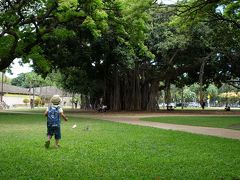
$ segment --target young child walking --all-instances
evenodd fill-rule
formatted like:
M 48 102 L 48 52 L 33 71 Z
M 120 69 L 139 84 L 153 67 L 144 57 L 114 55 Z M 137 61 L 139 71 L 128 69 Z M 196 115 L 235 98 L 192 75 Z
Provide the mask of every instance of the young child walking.
M 60 120 L 60 117 L 61 115 L 66 122 L 69 119 L 64 115 L 63 110 L 60 106 L 61 99 L 59 95 L 55 95 L 51 98 L 50 102 L 52 103 L 46 110 L 44 114 L 46 117 L 47 115 L 47 140 L 45 143 L 45 147 L 48 148 L 49 148 L 50 144 L 50 141 L 53 135 L 55 136 L 55 146 L 56 148 L 60 147 L 59 142 L 59 141 L 61 138 Z

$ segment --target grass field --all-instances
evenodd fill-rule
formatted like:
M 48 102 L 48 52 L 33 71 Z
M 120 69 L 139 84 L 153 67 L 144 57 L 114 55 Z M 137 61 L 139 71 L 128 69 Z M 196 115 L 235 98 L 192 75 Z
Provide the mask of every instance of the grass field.
M 61 142 L 62 147 L 58 149 L 53 148 L 45 149 L 44 145 L 46 130 L 44 117 L 40 115 L 8 114 L 0 113 L 0 179 L 212 179 L 240 179 L 240 141 L 180 132 L 162 130 L 148 127 L 143 127 L 97 120 L 74 118 L 70 118 L 69 122 L 62 122 L 62 138 Z M 74 123 L 78 124 L 76 129 L 71 128 Z
M 224 128 L 240 130 L 240 117 L 236 116 L 163 116 L 159 117 L 154 117 L 146 118 L 142 118 L 142 120 L 147 121 L 159 122 L 163 123 L 178 124 L 187 125 L 200 126 L 211 127 Z

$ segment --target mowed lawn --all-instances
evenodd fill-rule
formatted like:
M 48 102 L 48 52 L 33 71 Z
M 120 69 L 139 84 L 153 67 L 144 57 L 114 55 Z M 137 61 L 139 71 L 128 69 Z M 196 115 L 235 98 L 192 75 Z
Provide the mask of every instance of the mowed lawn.
M 240 130 L 240 117 L 238 116 L 160 116 L 162 117 L 157 117 L 143 118 L 140 120 L 149 121 L 165 123 L 176 124 L 188 125 L 199 126 L 212 127 L 223 128 Z
M 180 132 L 170 131 L 147 127 L 143 127 L 98 120 L 85 119 L 81 118 L 69 118 L 69 122 L 62 122 L 62 138 L 61 142 L 62 147 L 58 149 L 53 148 L 47 149 L 44 148 L 45 134 L 46 136 L 45 118 L 41 115 L 8 114 L 0 113 L 0 179 L 205 179 L 240 179 L 240 141 L 236 140 L 213 137 Z M 76 122 L 77 128 L 73 129 L 71 128 Z

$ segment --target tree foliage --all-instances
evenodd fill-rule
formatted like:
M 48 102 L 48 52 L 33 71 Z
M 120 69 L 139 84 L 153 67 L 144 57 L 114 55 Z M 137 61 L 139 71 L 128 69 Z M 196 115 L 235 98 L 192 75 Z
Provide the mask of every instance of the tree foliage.
M 206 38 L 201 38 L 207 46 L 208 46 L 212 53 L 211 60 L 212 61 L 208 63 L 214 68 L 209 69 L 216 74 L 213 75 L 218 78 L 213 79 L 221 83 L 217 83 L 219 87 L 222 82 L 226 82 L 231 79 L 235 79 L 239 77 L 239 61 L 238 63 L 239 55 L 239 50 L 240 46 L 239 41 L 240 34 L 239 13 L 239 5 L 240 5 L 238 1 L 207 1 L 199 0 L 201 1 L 191 0 L 181 4 L 178 7 L 178 15 L 175 19 L 175 23 L 180 24 L 182 28 L 186 28 L 194 26 L 196 27 L 200 24 L 204 24 L 208 29 Z
M 19 74 L 16 78 L 14 78 L 11 80 L 11 84 L 16 86 L 28 88 L 36 87 L 47 86 L 59 86 L 60 88 L 60 82 L 62 79 L 61 74 L 60 76 L 59 72 L 54 72 L 50 73 L 44 78 L 40 75 L 36 73 L 32 72 L 28 73 L 23 73 Z
M 113 110 L 157 110 L 157 97 L 161 90 L 165 90 L 165 101 L 169 104 L 171 97 L 171 83 L 181 88 L 187 85 L 198 83 L 201 90 L 216 97 L 216 89 L 208 85 L 213 83 L 219 87 L 225 82 L 232 82 L 240 77 L 239 65 L 240 51 L 239 1 L 208 1 L 200 0 L 180 1 L 176 4 L 170 6 L 159 4 L 151 0 L 122 0 L 114 1 L 92 0 L 88 1 L 76 0 L 65 1 L 61 0 L 47 1 L 11 1 L 5 0 L 0 3 L 1 12 L 0 25 L 0 69 L 6 68 L 15 57 L 22 57 L 25 63 L 32 58 L 35 71 L 44 75 L 50 82 L 54 75 L 46 75 L 53 70 L 59 72 L 55 81 L 58 85 L 71 92 L 84 95 L 83 102 L 97 105 L 101 100 Z M 198 99 L 203 97 L 198 89 L 199 92 L 190 96 Z M 28 76 L 29 82 L 37 77 Z M 15 79 L 16 83 L 22 80 Z
M 11 0 L 4 0 L 0 2 L 0 44 L 2 45 L 0 49 L 0 70 L 7 68 L 15 58 L 24 58 L 26 63 L 30 59 L 32 59 L 35 65 L 43 71 L 48 71 L 51 64 L 51 61 L 45 57 L 45 53 L 42 48 L 42 46 L 50 33 L 54 34 L 56 38 L 63 39 L 73 35 L 75 33 L 61 27 L 67 23 L 71 23 L 73 27 L 75 23 L 78 24 L 92 32 L 94 37 L 99 37 L 102 30 L 106 29 L 106 25 L 105 21 L 106 15 L 103 9 L 103 3 L 99 0 L 95 0 L 84 2 L 73 0 L 69 1 L 53 0 L 50 1 L 46 0 L 29 1 L 19 0 L 9 1 Z

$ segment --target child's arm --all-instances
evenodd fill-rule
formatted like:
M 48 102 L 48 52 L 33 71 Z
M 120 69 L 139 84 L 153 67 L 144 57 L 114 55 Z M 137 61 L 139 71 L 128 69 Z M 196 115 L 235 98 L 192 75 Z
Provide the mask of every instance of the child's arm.
M 65 121 L 68 121 L 68 119 L 62 111 L 61 113 L 60 113 L 62 117 L 63 117 Z
M 44 111 L 44 116 L 48 117 L 46 116 L 48 116 L 48 112 L 49 108 L 46 108 L 45 113 Z
M 46 117 L 48 115 L 48 111 L 46 110 L 44 114 Z

